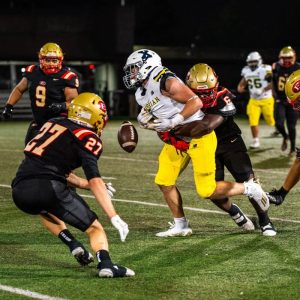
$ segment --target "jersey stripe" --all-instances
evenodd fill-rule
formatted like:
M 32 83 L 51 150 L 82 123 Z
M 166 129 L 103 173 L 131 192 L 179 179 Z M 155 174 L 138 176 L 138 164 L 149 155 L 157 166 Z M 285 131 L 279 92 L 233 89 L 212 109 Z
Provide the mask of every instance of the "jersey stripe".
M 32 72 L 35 67 L 35 65 L 31 65 L 26 67 L 26 72 Z
M 73 134 L 80 140 L 82 140 L 85 136 L 90 135 L 94 135 L 98 136 L 92 131 L 87 129 L 80 128 L 75 130 L 74 129 Z
M 169 69 L 165 68 L 159 72 L 154 78 L 155 81 L 158 81 L 163 74 Z
M 75 76 L 77 75 L 73 72 L 69 71 L 68 71 L 62 75 L 61 78 L 69 80 Z

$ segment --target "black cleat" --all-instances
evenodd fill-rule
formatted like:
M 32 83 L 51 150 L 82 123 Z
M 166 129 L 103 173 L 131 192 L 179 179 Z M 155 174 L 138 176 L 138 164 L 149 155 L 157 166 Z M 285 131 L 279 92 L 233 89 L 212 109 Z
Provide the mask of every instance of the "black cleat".
M 72 254 L 81 266 L 85 266 L 93 262 L 94 260 L 93 255 L 88 251 L 85 248 L 82 244 L 78 243 L 78 246 L 74 248 L 71 252 Z
M 271 192 L 267 193 L 266 194 L 268 198 L 270 203 L 275 204 L 277 206 L 282 204 L 284 200 L 284 199 L 281 194 L 280 194 L 278 190 L 274 189 Z
M 135 276 L 135 272 L 134 271 L 130 269 L 113 263 L 109 260 L 104 260 L 99 263 L 97 267 L 99 270 L 99 277 L 105 278 L 122 277 L 130 277 Z

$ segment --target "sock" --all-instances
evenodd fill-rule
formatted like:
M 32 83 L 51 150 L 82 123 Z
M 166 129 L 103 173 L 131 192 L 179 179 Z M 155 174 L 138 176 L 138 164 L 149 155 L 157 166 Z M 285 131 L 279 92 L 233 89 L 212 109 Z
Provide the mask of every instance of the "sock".
M 60 232 L 58 236 L 60 240 L 70 248 L 71 251 L 73 249 L 71 249 L 74 243 L 74 241 L 76 241 L 74 237 L 68 229 L 65 229 Z
M 228 214 L 229 212 L 230 216 L 234 216 L 240 212 L 240 209 L 234 204 L 232 204 L 229 210 L 228 209 Z
M 278 191 L 278 193 L 282 196 L 283 200 L 289 192 L 290 191 L 285 190 L 282 186 Z
M 111 259 L 108 251 L 106 250 L 100 250 L 96 252 L 96 256 L 99 263 L 102 261 L 108 260 L 111 261 Z
M 180 217 L 182 218 L 174 218 L 175 226 L 176 227 L 180 228 L 184 228 L 187 227 L 187 221 L 185 217 Z
M 259 224 L 260 226 L 264 226 L 268 224 L 269 222 L 270 224 L 270 220 L 267 213 L 263 212 L 257 212 L 259 220 Z
M 259 142 L 259 138 L 257 137 L 255 138 L 253 138 L 254 143 L 255 142 Z

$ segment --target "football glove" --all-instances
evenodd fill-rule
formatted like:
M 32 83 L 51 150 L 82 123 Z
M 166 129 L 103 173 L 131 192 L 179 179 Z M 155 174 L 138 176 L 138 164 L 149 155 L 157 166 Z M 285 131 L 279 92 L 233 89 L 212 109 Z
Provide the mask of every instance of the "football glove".
M 115 216 L 111 218 L 111 222 L 114 227 L 119 231 L 120 238 L 122 242 L 124 242 L 129 232 L 128 225 L 118 216 L 120 215 L 115 215 Z
M 107 183 L 105 183 L 105 184 L 107 191 L 108 194 L 110 198 L 112 198 L 114 194 L 116 191 L 117 190 L 113 187 L 111 182 Z
M 54 113 L 59 113 L 67 110 L 67 107 L 66 102 L 62 102 L 64 103 L 52 103 L 52 104 L 48 106 L 48 110 L 49 110 Z
M 184 117 L 182 115 L 178 113 L 171 119 L 158 119 L 153 121 L 155 130 L 159 132 L 168 131 L 170 130 L 184 121 Z
M 137 117 L 137 121 L 138 121 L 141 128 L 146 129 L 154 130 L 153 126 L 153 122 L 150 122 L 153 118 L 152 114 L 151 114 L 143 109 L 145 108 L 142 108 L 142 109 L 138 116 Z
M 3 110 L 2 113 L 2 117 L 5 119 L 10 119 L 12 118 L 13 106 L 10 104 L 6 104 L 6 105 Z

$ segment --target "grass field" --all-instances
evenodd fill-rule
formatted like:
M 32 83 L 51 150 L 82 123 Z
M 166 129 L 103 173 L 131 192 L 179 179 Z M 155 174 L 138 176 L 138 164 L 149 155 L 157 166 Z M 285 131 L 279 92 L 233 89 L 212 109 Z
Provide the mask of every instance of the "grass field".
M 300 218 L 299 185 L 292 190 L 281 207 L 270 207 L 270 215 L 278 231 L 277 237 L 263 237 L 259 229 L 252 233 L 242 232 L 227 215 L 222 214 L 209 200 L 199 199 L 195 191 L 191 167 L 189 166 L 182 175 L 178 183 L 179 188 L 182 192 L 186 213 L 195 234 L 190 237 L 165 239 L 155 237 L 155 233 L 167 227 L 167 222 L 173 220 L 154 181 L 154 175 L 157 169 L 157 156 L 162 146 L 155 133 L 137 128 L 139 133 L 139 143 L 135 152 L 128 154 L 119 147 L 116 136 L 121 121 L 111 121 L 103 135 L 104 151 L 99 161 L 101 174 L 114 184 L 117 191 L 115 195 L 115 205 L 119 213 L 129 224 L 130 232 L 125 243 L 121 243 L 115 230 L 87 191 L 79 191 L 97 213 L 109 237 L 111 255 L 114 261 L 134 269 L 136 273 L 135 278 L 113 279 L 101 279 L 97 277 L 96 263 L 86 268 L 80 267 L 65 247 L 58 239 L 44 230 L 37 217 L 27 215 L 16 209 L 11 199 L 10 183 L 23 156 L 22 150 L 24 137 L 28 126 L 28 122 L 16 122 L 0 123 L 0 221 L 0 299 L 28 299 L 28 297 L 3 290 L 2 285 L 18 288 L 46 295 L 45 299 L 135 299 L 300 299 Z M 293 159 L 280 152 L 281 138 L 269 138 L 272 128 L 261 125 L 261 149 L 250 153 L 256 174 L 260 179 L 265 190 L 270 190 L 274 187 L 280 187 Z M 246 197 L 241 196 L 234 199 L 247 215 L 255 217 L 254 211 Z M 250 131 L 245 120 L 239 120 L 246 143 L 250 142 Z M 88 246 L 87 236 L 71 227 L 76 237 Z

